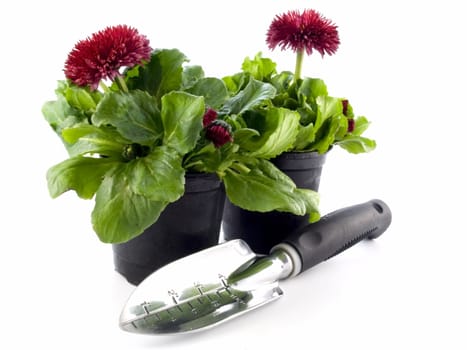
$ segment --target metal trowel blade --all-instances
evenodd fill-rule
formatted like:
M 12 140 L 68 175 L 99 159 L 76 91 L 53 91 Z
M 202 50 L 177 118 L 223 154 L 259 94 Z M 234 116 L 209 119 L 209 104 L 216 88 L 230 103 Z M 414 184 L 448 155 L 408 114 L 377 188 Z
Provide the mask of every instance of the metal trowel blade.
M 258 285 L 246 285 L 239 289 L 234 286 L 229 285 L 229 276 L 241 273 L 258 260 L 258 257 L 243 240 L 234 240 L 196 253 L 169 264 L 156 271 L 147 278 L 136 288 L 124 307 L 120 317 L 120 326 L 123 330 L 136 333 L 151 334 L 164 334 L 196 331 L 202 328 L 211 327 L 276 299 L 282 295 L 277 281 L 267 281 Z

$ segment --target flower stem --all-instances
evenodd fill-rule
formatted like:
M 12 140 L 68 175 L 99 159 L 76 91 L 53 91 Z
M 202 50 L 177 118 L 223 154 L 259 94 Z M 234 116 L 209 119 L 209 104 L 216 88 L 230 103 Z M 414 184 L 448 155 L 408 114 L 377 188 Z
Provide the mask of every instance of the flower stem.
M 232 164 L 231 163 L 230 169 L 225 169 L 228 171 L 232 171 L 234 170 L 240 173 L 246 174 L 250 172 L 252 170 L 245 165 L 241 163 L 237 162 L 236 162 Z
M 121 91 L 125 92 L 129 92 L 128 88 L 125 81 L 123 77 L 119 75 L 117 75 L 115 79 L 115 81 L 119 87 Z
M 295 81 L 297 81 L 299 80 L 301 76 L 302 65 L 304 54 L 304 50 L 302 49 L 298 49 L 300 50 L 297 50 L 296 58 L 295 73 Z

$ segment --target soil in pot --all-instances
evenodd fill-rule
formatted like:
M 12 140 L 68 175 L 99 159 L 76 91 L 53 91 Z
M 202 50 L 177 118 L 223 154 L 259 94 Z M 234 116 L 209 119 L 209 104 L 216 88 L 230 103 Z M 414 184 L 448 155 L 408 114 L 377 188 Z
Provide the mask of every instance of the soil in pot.
M 185 194 L 177 201 L 168 205 L 154 224 L 148 228 L 139 236 L 125 243 L 113 245 L 113 252 L 115 269 L 132 284 L 137 285 L 151 273 L 161 267 L 173 261 L 208 247 L 218 244 L 220 229 L 225 198 L 225 193 L 221 181 L 214 174 L 186 174 Z
M 276 211 L 265 213 L 254 212 L 242 209 L 234 205 L 227 198 L 224 210 L 222 227 L 224 235 L 224 240 L 241 239 L 247 242 L 252 249 L 257 253 L 268 254 L 271 248 L 282 241 L 286 235 L 308 224 L 308 215 L 300 216 Z M 316 152 L 286 152 L 271 161 L 294 181 L 297 187 L 318 191 L 319 187 L 322 170 L 326 158 L 326 154 L 321 155 Z

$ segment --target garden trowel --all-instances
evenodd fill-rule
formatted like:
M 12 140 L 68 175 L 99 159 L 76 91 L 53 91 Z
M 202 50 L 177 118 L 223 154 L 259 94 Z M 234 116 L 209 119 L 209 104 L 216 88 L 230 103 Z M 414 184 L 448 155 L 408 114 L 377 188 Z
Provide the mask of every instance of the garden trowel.
M 145 279 L 134 291 L 124 307 L 120 317 L 120 327 L 126 331 L 147 334 L 164 334 L 188 332 L 204 329 L 218 324 L 279 298 L 283 294 L 279 286 L 279 280 L 293 277 L 317 264 L 335 256 L 363 239 L 373 239 L 382 234 L 391 223 L 391 210 L 382 200 L 371 201 L 341 209 L 324 216 L 319 221 L 309 225 L 289 235 L 284 241 L 272 248 L 271 253 L 265 257 L 255 254 L 243 240 L 234 240 L 209 248 L 178 260 L 159 269 Z

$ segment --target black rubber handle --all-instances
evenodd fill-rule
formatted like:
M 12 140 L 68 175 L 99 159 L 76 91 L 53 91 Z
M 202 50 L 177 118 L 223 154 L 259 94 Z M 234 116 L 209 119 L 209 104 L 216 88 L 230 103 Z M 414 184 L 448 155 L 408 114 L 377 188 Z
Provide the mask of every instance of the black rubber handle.
M 302 263 L 301 272 L 314 266 L 342 252 L 364 239 L 374 239 L 381 235 L 389 226 L 391 222 L 392 216 L 391 212 L 387 204 L 380 200 L 375 199 L 364 203 L 337 210 L 323 217 L 317 222 L 309 225 L 297 231 L 287 238 L 284 242 L 294 247 L 300 255 Z

